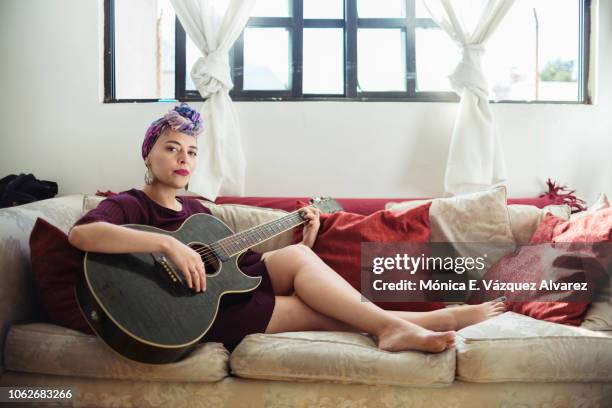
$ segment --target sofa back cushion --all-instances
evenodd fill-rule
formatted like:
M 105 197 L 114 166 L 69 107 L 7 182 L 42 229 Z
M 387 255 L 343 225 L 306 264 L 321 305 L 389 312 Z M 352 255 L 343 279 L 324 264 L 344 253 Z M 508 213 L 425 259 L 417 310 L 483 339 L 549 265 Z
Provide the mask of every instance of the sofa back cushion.
M 220 219 L 226 224 L 235 232 L 243 231 L 283 217 L 289 212 L 282 210 L 235 204 L 220 205 L 204 200 L 200 200 L 202 204 L 210 210 L 212 215 Z M 281 248 L 292 243 L 292 230 L 289 230 L 275 236 L 270 239 L 259 244 L 252 248 L 253 250 L 261 253 Z

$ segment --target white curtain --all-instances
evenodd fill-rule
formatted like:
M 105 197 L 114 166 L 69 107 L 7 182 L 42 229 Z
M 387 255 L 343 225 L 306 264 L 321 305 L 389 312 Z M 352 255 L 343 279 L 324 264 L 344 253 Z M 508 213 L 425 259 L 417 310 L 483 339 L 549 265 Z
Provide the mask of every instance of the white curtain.
M 199 157 L 198 166 L 189 183 L 189 190 L 213 200 L 219 195 L 244 195 L 245 162 L 238 117 L 229 94 L 232 87 L 229 59 L 229 50 L 237 39 L 247 23 L 256 0 L 171 0 L 177 16 L 189 37 L 202 54 L 191 69 L 191 77 L 200 94 L 207 99 L 202 105 L 201 113 L 204 124 L 204 132 L 199 137 Z
M 481 59 L 484 52 L 484 44 L 498 26 L 513 4 L 515 0 L 423 0 L 425 6 L 434 20 L 451 38 L 461 49 L 463 58 L 449 77 L 453 90 L 461 97 L 450 142 L 444 183 L 446 195 L 454 195 L 482 190 L 497 184 L 503 184 L 507 178 L 501 143 L 493 116 L 488 101 L 488 84 L 481 65 Z

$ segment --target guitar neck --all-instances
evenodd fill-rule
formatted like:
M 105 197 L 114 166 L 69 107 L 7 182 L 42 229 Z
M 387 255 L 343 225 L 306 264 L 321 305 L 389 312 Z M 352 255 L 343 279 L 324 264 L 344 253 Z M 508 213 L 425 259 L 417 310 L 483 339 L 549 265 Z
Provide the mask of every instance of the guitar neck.
M 219 247 L 230 257 L 234 256 L 258 244 L 295 227 L 305 222 L 300 213 L 301 209 L 286 215 L 281 218 L 269 222 L 240 232 L 220 240 L 215 243 Z

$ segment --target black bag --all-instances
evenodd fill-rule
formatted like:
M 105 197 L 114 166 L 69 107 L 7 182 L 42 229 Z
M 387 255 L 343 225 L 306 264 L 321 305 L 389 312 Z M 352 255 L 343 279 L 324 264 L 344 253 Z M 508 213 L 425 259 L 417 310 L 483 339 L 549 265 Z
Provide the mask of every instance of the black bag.
M 55 182 L 36 179 L 33 174 L 21 174 L 17 175 L 10 175 L 0 179 L 0 208 L 15 206 L 54 197 L 58 191 L 58 186 Z

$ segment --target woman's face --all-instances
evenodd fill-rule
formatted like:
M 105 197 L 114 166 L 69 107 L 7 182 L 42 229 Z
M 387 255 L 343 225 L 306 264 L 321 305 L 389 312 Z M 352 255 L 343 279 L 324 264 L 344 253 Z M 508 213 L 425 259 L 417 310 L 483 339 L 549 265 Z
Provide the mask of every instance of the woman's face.
M 155 179 L 155 183 L 159 183 L 179 189 L 184 188 L 187 184 L 197 165 L 197 145 L 195 137 L 175 131 L 170 129 L 160 135 L 147 157 L 151 170 Z M 176 170 L 185 170 L 189 172 L 186 175 L 178 174 Z

